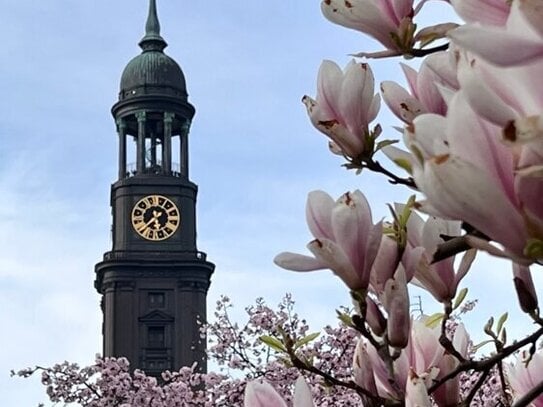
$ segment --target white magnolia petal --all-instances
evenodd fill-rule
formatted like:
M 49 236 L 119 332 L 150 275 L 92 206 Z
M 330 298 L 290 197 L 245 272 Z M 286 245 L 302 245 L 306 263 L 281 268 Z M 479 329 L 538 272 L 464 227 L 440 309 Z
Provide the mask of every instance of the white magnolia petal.
M 421 102 L 411 95 L 403 88 L 395 82 L 391 81 L 385 81 L 381 83 L 381 90 L 384 101 L 395 115 L 406 123 L 410 123 L 419 115 L 427 112 L 426 108 L 421 103 Z
M 294 396 L 293 407 L 312 407 L 314 406 L 312 398 L 311 392 L 307 383 L 301 375 L 296 381 L 295 388 Z
M 463 323 L 459 323 L 456 328 L 452 343 L 455 349 L 464 357 L 468 357 L 468 351 L 470 340 L 469 335 Z
M 354 268 L 350 260 L 340 247 L 335 243 L 327 239 L 323 239 L 321 240 L 314 240 L 308 244 L 308 248 L 318 260 L 327 265 L 337 276 L 341 278 L 350 289 L 356 290 L 362 287 L 359 277 Z
M 284 400 L 280 397 L 270 384 L 266 382 L 253 381 L 248 383 L 245 389 L 244 402 L 244 407 L 288 407 Z
M 339 116 L 335 107 L 337 106 L 341 90 L 341 85 L 343 78 L 343 73 L 340 67 L 335 62 L 328 60 L 323 60 L 319 69 L 317 83 L 317 103 L 323 116 L 320 120 L 328 120 Z
M 469 162 L 475 167 L 491 176 L 513 203 L 515 201 L 514 186 L 514 158 L 513 151 L 499 140 L 500 129 L 478 116 L 467 102 L 465 90 L 457 92 L 450 104 L 448 112 L 446 133 L 451 153 L 460 157 L 464 160 Z
M 426 195 L 434 208 L 447 217 L 465 221 L 494 240 L 503 244 L 517 254 L 522 254 L 527 237 L 522 216 L 504 193 L 497 181 L 479 168 L 468 162 L 453 156 L 442 156 L 426 162 L 424 173 L 419 179 L 415 179 L 417 184 Z
M 278 266 L 288 270 L 301 272 L 306 271 L 311 271 L 324 269 L 328 268 L 327 264 L 323 262 L 312 257 L 290 252 L 282 252 L 275 257 L 273 261 Z
M 438 245 L 442 244 L 445 241 L 442 236 L 449 236 L 453 237 L 461 235 L 461 222 L 457 221 L 449 221 L 437 217 L 431 216 L 424 224 L 422 231 L 422 244 L 426 250 L 428 257 L 432 259 Z
M 334 240 L 340 246 L 350 259 L 353 266 L 359 273 L 364 271 L 364 266 L 365 248 L 369 231 L 372 226 L 371 211 L 370 207 L 365 197 L 359 190 L 352 192 L 348 192 L 341 196 L 332 212 L 332 228 L 334 232 Z
M 468 22 L 481 22 L 479 23 L 501 26 L 505 25 L 509 12 L 510 7 L 507 1 L 501 0 L 451 0 L 450 2 L 459 16 Z
M 412 173 L 412 168 L 414 159 L 413 155 L 392 145 L 388 145 L 381 149 L 384 155 L 397 165 L 406 171 L 410 174 Z
M 418 98 L 417 89 L 417 85 L 418 73 L 415 69 L 408 65 L 403 63 L 399 63 L 403 71 L 407 81 L 411 94 L 416 98 Z
M 469 61 L 465 58 L 461 58 L 458 68 L 458 78 L 463 90 L 470 105 L 476 113 L 500 127 L 504 127 L 509 121 L 514 119 L 517 115 L 515 111 L 501 99 L 499 95 L 476 73 L 475 67 L 478 65 L 476 60 Z
M 543 41 L 536 41 L 520 35 L 513 34 L 501 28 L 489 27 L 483 27 L 471 25 L 464 25 L 448 33 L 448 35 L 456 44 L 480 56 L 489 62 L 497 65 L 506 66 L 511 66 L 533 62 L 539 58 L 543 57 Z M 499 43 L 499 47 L 495 46 Z
M 364 272 L 363 278 L 366 284 L 369 282 L 370 275 L 372 267 L 376 260 L 378 253 L 380 249 L 380 245 L 383 237 L 382 226 L 382 222 L 379 222 L 370 229 L 366 240 L 366 244 L 364 248 L 364 264 L 363 268 Z
M 407 407 L 431 407 L 432 403 L 428 394 L 423 378 L 418 376 L 413 370 L 411 370 L 408 378 L 406 386 L 405 405 Z
M 374 81 L 372 72 L 368 64 L 356 63 L 352 60 L 346 67 L 342 85 L 340 97 L 338 101 L 338 106 L 346 125 L 352 133 L 363 133 L 368 123 L 367 113 L 372 103 L 374 88 Z
M 331 213 L 335 203 L 332 197 L 327 193 L 320 190 L 309 192 L 306 204 L 306 220 L 309 228 L 314 237 L 318 239 L 321 238 L 333 239 L 333 233 L 331 223 Z
M 378 93 L 374 95 L 367 113 L 367 122 L 369 123 L 373 121 L 377 116 L 379 112 L 381 105 L 381 99 L 379 94 Z
M 352 29 L 366 33 L 375 38 L 388 48 L 394 49 L 395 45 L 390 36 L 390 32 L 394 32 L 396 27 L 391 19 L 386 17 L 372 0 L 352 0 L 348 3 L 343 0 L 329 0 L 321 2 L 321 10 L 324 16 L 332 22 Z
M 520 11 L 526 21 L 530 24 L 531 28 L 539 34 L 543 39 L 543 7 L 540 0 L 520 0 L 517 2 Z
M 455 286 L 457 287 L 460 282 L 465 276 L 471 267 L 476 256 L 478 250 L 472 249 L 466 251 L 462 258 L 455 276 Z
M 409 137 L 406 141 L 407 146 L 411 149 L 414 147 L 418 148 L 424 158 L 428 158 L 440 155 L 447 154 L 449 151 L 448 142 L 445 131 L 446 127 L 446 119 L 442 116 L 435 114 L 425 114 L 416 118 L 413 123 L 412 127 L 407 129 L 410 133 L 406 133 Z

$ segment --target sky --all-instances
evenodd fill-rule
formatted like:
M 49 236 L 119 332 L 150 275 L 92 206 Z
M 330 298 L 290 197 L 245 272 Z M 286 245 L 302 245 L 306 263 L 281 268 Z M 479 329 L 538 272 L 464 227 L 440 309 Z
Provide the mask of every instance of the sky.
M 109 189 L 117 174 L 117 138 L 110 108 L 116 101 L 121 71 L 130 59 L 140 53 L 137 44 L 143 35 L 147 0 L 116 0 L 24 2 L 17 0 L 0 0 L 0 36 L 3 48 L 0 61 L 0 233 L 0 320 L 4 334 L 0 336 L 0 398 L 4 407 L 32 406 L 47 400 L 38 379 L 9 378 L 9 371 L 35 365 L 46 366 L 66 360 L 88 365 L 101 350 L 99 296 L 93 288 L 94 266 L 111 247 Z M 317 71 L 322 59 L 332 59 L 344 67 L 353 52 L 379 49 L 379 45 L 360 34 L 328 23 L 321 14 L 318 0 L 211 2 L 158 0 L 158 10 L 164 39 L 170 44 L 165 52 L 176 60 L 185 72 L 190 102 L 197 108 L 190 135 L 191 179 L 198 184 L 198 247 L 217 265 L 208 297 L 209 310 L 220 295 L 228 295 L 237 306 L 236 317 L 242 318 L 243 308 L 260 296 L 275 305 L 287 291 L 293 294 L 299 313 L 310 321 L 313 331 L 334 322 L 334 308 L 350 302 L 346 288 L 330 272 L 318 272 L 310 276 L 284 271 L 273 265 L 272 258 L 281 251 L 305 252 L 305 245 L 311 238 L 305 223 L 304 204 L 308 192 L 320 188 L 337 197 L 347 190 L 362 189 L 373 207 L 374 220 L 387 216 L 386 202 L 403 201 L 411 192 L 388 184 L 382 177 L 371 174 L 356 175 L 341 168 L 341 159 L 328 153 L 326 139 L 311 126 L 300 99 L 304 94 L 315 95 Z M 479 332 L 487 317 L 517 308 L 508 263 L 482 257 L 465 283 L 472 287 L 471 298 L 478 298 L 481 317 L 467 317 L 465 321 Z M 371 62 L 377 82 L 391 78 L 403 84 L 397 60 Z M 517 311 L 510 320 L 510 337 L 529 328 L 529 321 Z M 399 124 L 385 110 L 379 117 L 388 138 L 398 137 L 391 126 Z M 425 312 L 438 311 L 434 302 L 425 296 L 422 303 Z M 432 5 L 433 16 L 447 11 Z

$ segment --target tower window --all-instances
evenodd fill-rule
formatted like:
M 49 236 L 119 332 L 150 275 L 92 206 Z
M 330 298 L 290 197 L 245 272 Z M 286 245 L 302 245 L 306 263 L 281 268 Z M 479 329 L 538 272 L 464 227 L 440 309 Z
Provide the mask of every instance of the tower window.
M 163 327 L 148 327 L 148 346 L 150 347 L 161 348 L 165 347 L 165 328 Z
M 148 294 L 148 298 L 149 308 L 164 308 L 165 306 L 165 293 L 161 292 L 151 292 Z

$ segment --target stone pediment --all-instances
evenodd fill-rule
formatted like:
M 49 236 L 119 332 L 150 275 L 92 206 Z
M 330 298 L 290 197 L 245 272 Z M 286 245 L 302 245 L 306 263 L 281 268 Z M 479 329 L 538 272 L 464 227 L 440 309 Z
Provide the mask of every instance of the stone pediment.
M 158 310 L 155 310 L 139 318 L 140 323 L 141 322 L 157 322 L 170 323 L 174 321 L 174 317 L 162 311 Z

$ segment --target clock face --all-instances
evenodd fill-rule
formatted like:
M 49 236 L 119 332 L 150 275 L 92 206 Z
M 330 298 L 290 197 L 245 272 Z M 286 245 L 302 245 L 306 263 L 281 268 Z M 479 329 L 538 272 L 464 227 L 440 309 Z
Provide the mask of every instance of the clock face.
M 132 211 L 131 218 L 132 224 L 134 229 L 139 235 L 148 240 L 159 241 L 167 239 L 173 235 L 179 227 L 180 221 L 180 214 L 178 209 L 174 202 L 165 196 L 157 195 L 149 195 L 139 200 L 135 205 Z

